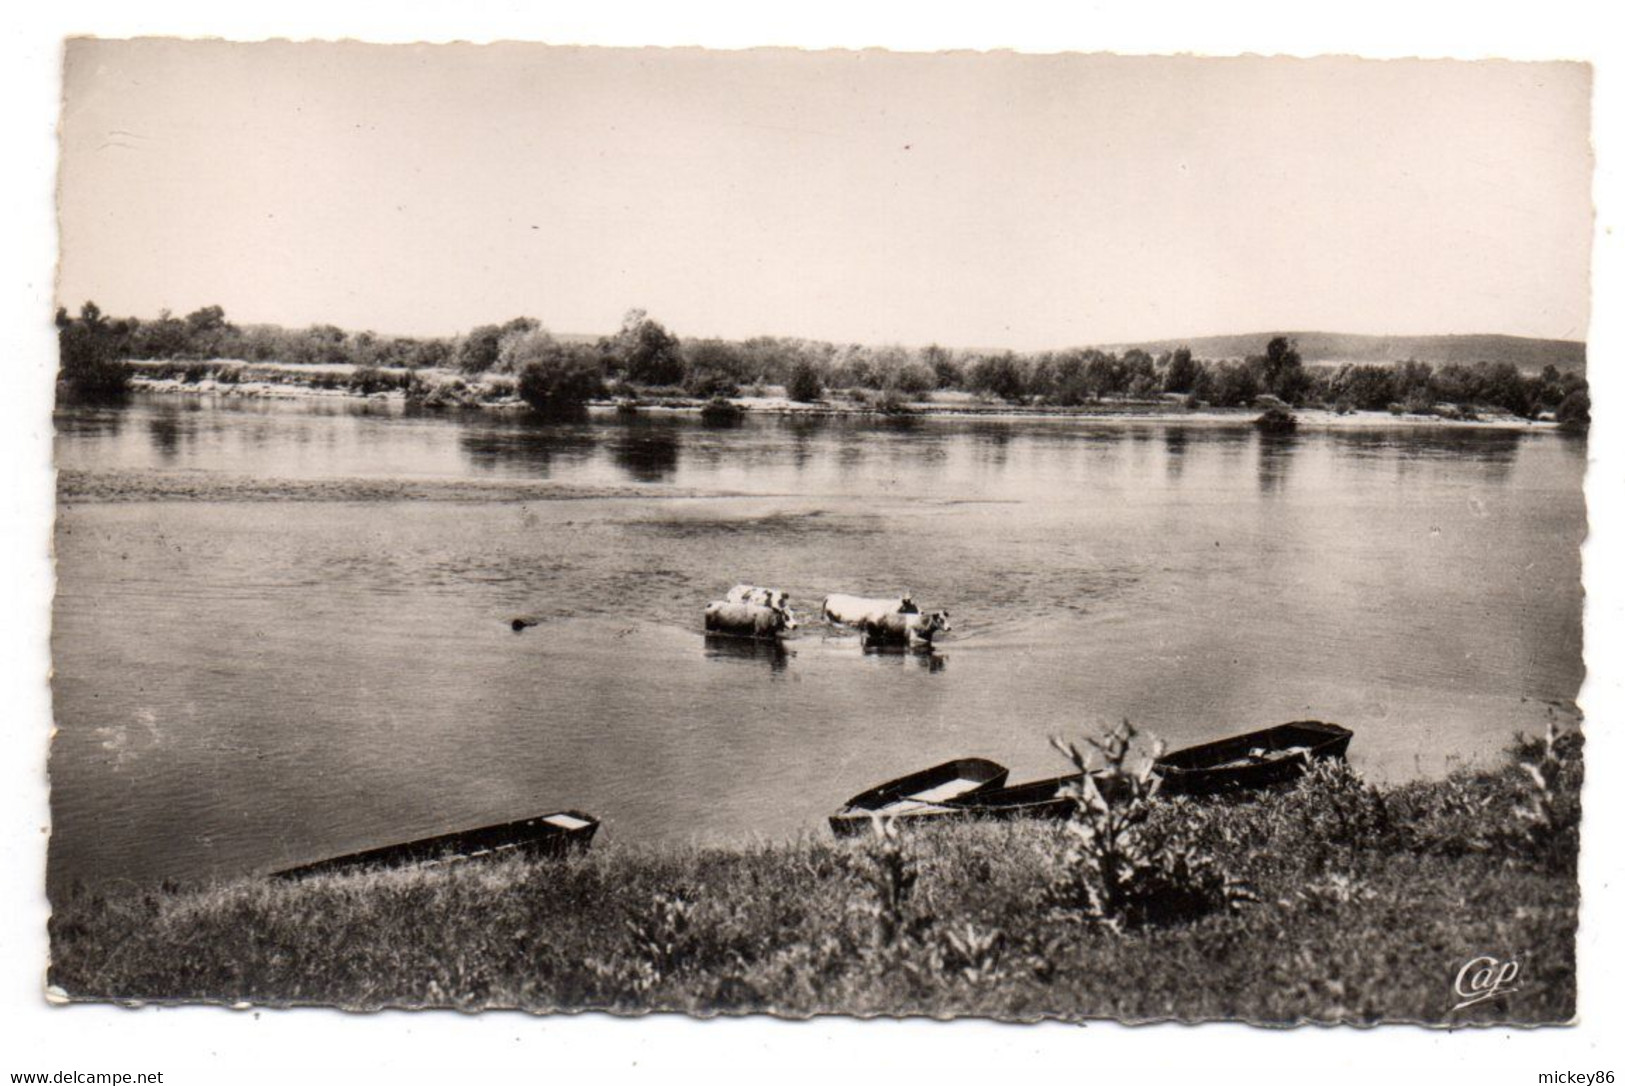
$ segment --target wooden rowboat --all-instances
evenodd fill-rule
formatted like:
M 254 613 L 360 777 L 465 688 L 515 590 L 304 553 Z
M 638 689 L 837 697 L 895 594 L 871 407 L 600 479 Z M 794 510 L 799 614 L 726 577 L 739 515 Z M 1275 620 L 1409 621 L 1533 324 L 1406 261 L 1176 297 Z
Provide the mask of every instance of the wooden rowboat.
M 947 805 L 951 802 L 1002 787 L 1009 773 L 1005 767 L 985 759 L 970 758 L 951 761 L 877 786 L 852 797 L 840 811 L 830 817 L 829 823 L 837 836 L 851 836 L 867 831 L 874 818 L 916 817 L 944 813 L 963 815 L 962 809 Z
M 1082 780 L 1081 773 L 1011 786 L 974 790 L 941 802 L 898 805 L 874 811 L 846 809 L 830 820 L 837 833 L 848 836 L 866 829 L 871 818 L 876 816 L 894 818 L 903 825 L 980 820 L 1012 821 L 1017 820 L 1039 820 L 1062 821 L 1071 816 L 1076 803 L 1066 789 Z
M 395 867 L 457 861 L 494 855 L 521 854 L 544 857 L 562 856 L 572 851 L 586 851 L 599 825 L 597 818 L 570 809 L 528 819 L 450 833 L 333 857 L 273 872 L 273 878 L 295 878 L 368 868 Z
M 1165 795 L 1207 795 L 1264 788 L 1284 783 L 1303 775 L 1312 761 L 1323 759 L 1344 760 L 1353 732 L 1339 725 L 1310 720 L 1292 722 L 1176 751 L 1156 760 L 1155 771 L 1161 779 L 1160 792 Z
M 1064 820 L 1070 817 L 1076 805 L 1069 788 L 1082 782 L 1084 775 L 1080 773 L 979 792 L 948 803 L 966 818 L 1002 820 L 1034 819 L 1047 820 Z

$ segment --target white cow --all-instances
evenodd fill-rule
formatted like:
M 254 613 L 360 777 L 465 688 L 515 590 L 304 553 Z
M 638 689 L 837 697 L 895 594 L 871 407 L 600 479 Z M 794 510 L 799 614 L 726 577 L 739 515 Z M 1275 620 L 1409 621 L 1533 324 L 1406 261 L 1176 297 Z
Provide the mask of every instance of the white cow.
M 841 594 L 826 596 L 822 605 L 822 612 L 826 620 L 832 623 L 857 628 L 867 619 L 892 614 L 908 614 L 917 613 L 918 609 L 908 594 L 895 598 L 872 598 Z

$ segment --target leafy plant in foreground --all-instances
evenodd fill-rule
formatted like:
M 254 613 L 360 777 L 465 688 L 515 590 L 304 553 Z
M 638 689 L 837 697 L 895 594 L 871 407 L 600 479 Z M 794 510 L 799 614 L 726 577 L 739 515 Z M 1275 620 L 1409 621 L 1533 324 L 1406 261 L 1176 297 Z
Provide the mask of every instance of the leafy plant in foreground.
M 1514 846 L 1534 865 L 1554 873 L 1574 874 L 1578 862 L 1582 736 L 1576 731 L 1562 732 L 1550 721 L 1543 737 L 1531 740 L 1520 736 L 1512 749 L 1517 765 L 1530 780 L 1521 802 L 1514 809 L 1515 825 L 1510 832 Z
M 861 855 L 862 861 L 856 868 L 858 875 L 871 894 L 859 907 L 874 919 L 877 941 L 882 948 L 890 948 L 916 940 L 930 924 L 929 919 L 915 914 L 909 903 L 919 876 L 913 859 L 905 852 L 899 831 L 891 818 L 877 818 L 873 820 L 874 832 L 871 845 Z
M 1150 754 L 1135 761 L 1132 752 L 1137 731 L 1126 719 L 1100 740 L 1085 738 L 1093 754 L 1055 738 L 1052 743 L 1081 773 L 1080 781 L 1068 788 L 1075 807 L 1067 826 L 1067 841 L 1048 898 L 1062 916 L 1075 916 L 1117 932 L 1144 926 L 1181 923 L 1211 912 L 1229 909 L 1252 897 L 1248 889 L 1210 857 L 1173 837 L 1155 835 L 1146 827 L 1159 782 L 1152 769 L 1163 748 L 1159 740 Z

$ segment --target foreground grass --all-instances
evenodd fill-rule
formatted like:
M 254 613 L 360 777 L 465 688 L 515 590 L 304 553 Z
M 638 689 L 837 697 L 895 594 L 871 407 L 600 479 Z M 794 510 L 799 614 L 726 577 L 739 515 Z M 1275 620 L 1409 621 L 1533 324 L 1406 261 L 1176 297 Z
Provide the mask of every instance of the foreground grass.
M 1577 888 L 1573 867 L 1579 775 L 1577 761 L 1536 788 L 1520 768 L 1377 790 L 1339 773 L 1252 802 L 1159 801 L 1145 829 L 1152 839 L 1199 849 L 1250 890 L 1253 901 L 1169 925 L 1114 931 L 1074 910 L 1056 888 L 1067 883 L 1065 825 L 985 824 L 924 828 L 895 838 L 838 842 L 812 839 L 733 850 L 608 848 L 560 862 L 519 859 L 276 882 L 260 880 L 115 895 L 74 893 L 53 916 L 51 982 L 77 998 L 338 1004 L 355 1008 L 415 1006 L 720 1013 L 975 1014 L 1002 1018 L 1243 1019 L 1266 1021 L 1561 1022 L 1574 1016 Z M 1453 1013 L 1457 971 L 1480 954 L 1519 962 L 1518 992 Z

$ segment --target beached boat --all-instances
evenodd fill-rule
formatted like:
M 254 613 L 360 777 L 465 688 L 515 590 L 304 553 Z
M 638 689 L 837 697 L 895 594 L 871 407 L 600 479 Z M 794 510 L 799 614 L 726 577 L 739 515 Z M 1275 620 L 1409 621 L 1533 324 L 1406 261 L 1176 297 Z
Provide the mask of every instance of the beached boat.
M 524 854 L 550 857 L 587 849 L 599 825 L 597 818 L 571 809 L 517 821 L 460 831 L 343 855 L 274 872 L 273 878 L 295 878 L 366 868 L 432 864 L 503 854 Z
M 867 831 L 873 818 L 916 817 L 945 813 L 963 815 L 963 809 L 947 806 L 947 802 L 1002 788 L 1009 772 L 1005 767 L 984 758 L 958 759 L 887 782 L 853 796 L 828 822 L 838 836 L 851 836 Z
M 1161 780 L 1162 795 L 1204 795 L 1263 788 L 1284 783 L 1302 775 L 1313 760 L 1345 758 L 1353 732 L 1339 725 L 1310 720 L 1292 722 L 1176 751 L 1157 760 L 1154 767 Z
M 1031 819 L 1050 820 L 1063 820 L 1071 816 L 1075 803 L 1069 789 L 1083 780 L 1082 773 L 1024 783 L 981 792 L 950 801 L 946 805 L 961 813 L 961 817 L 1003 820 Z

